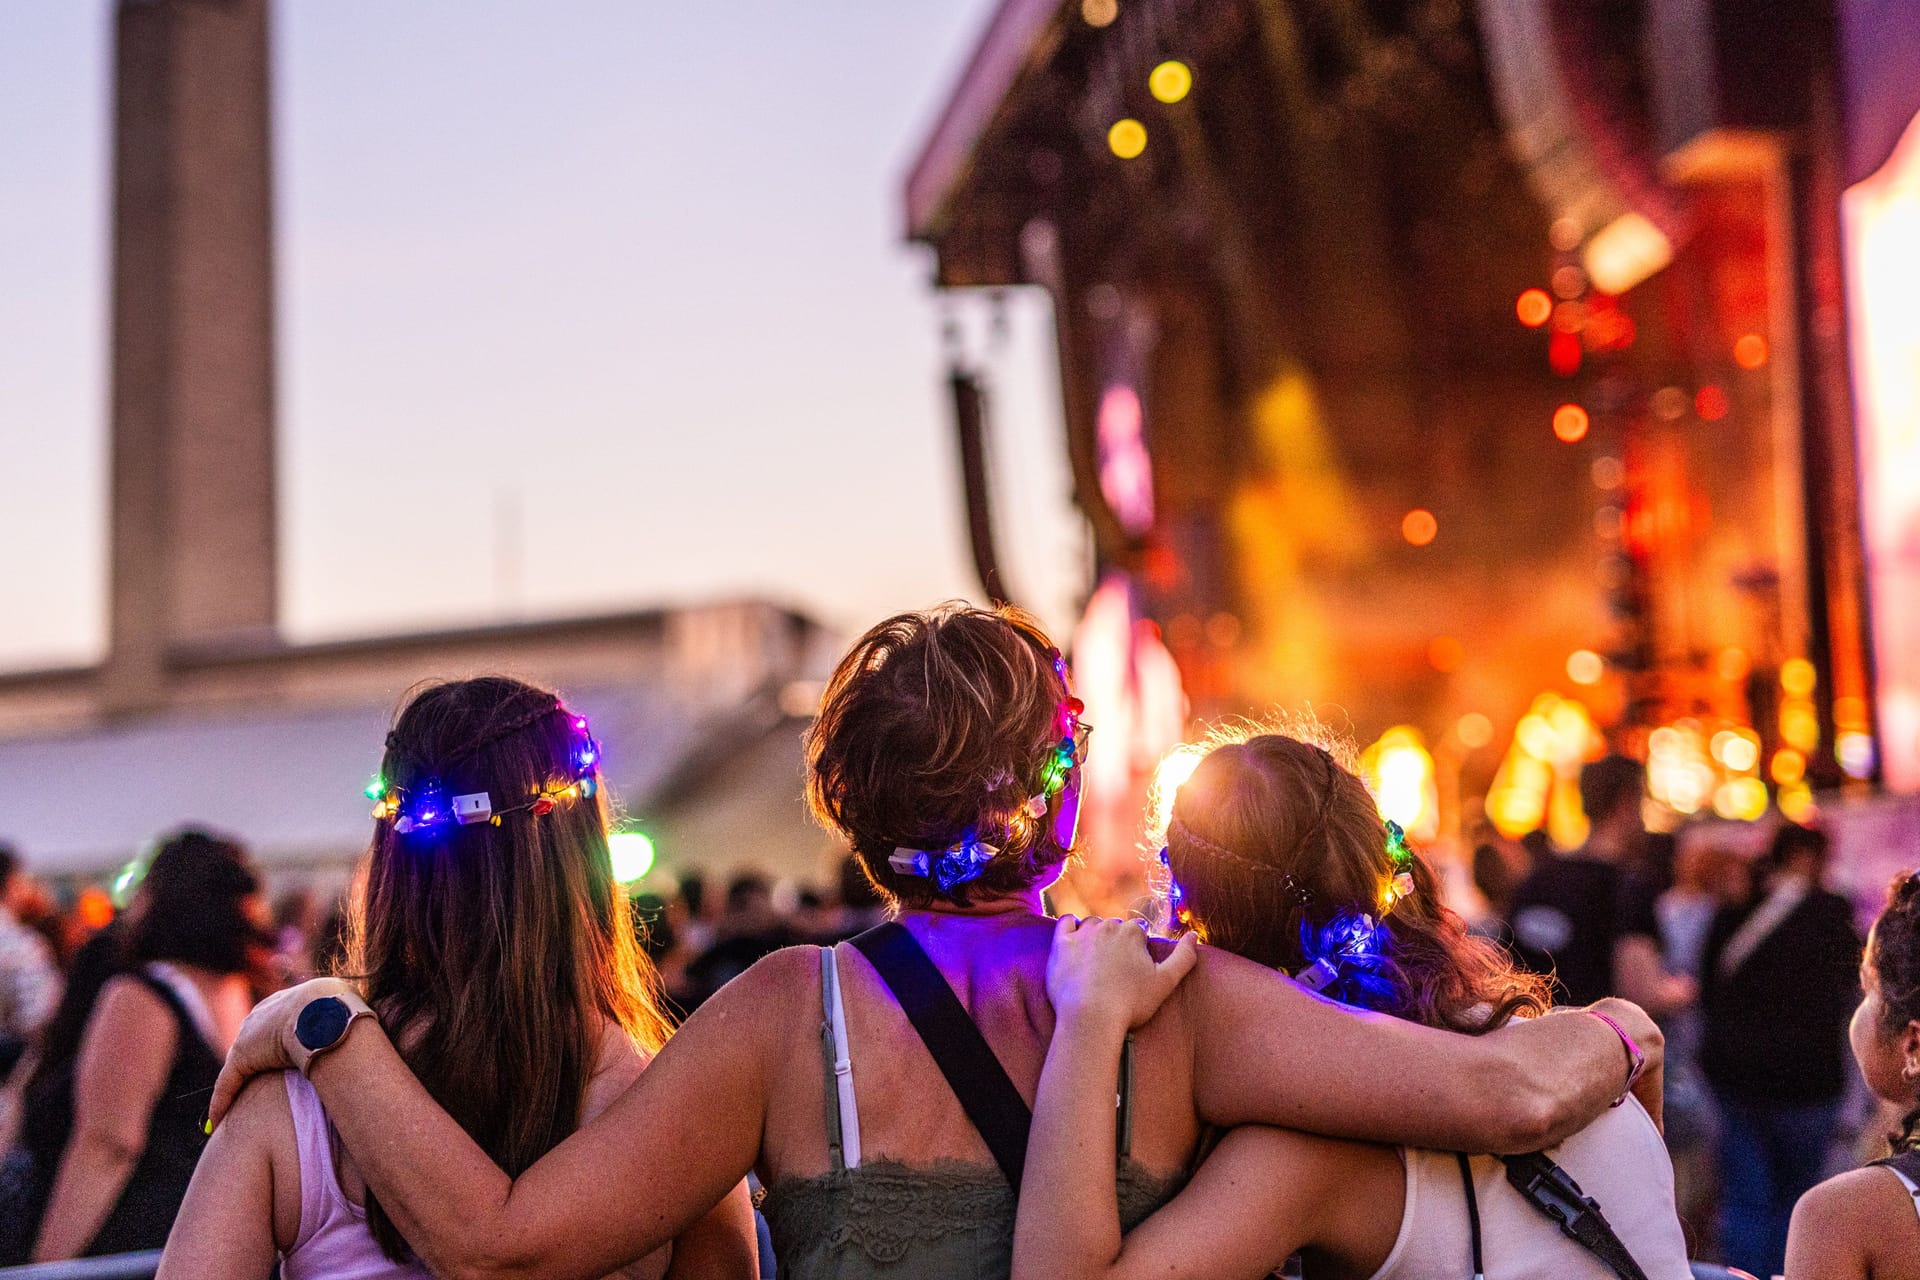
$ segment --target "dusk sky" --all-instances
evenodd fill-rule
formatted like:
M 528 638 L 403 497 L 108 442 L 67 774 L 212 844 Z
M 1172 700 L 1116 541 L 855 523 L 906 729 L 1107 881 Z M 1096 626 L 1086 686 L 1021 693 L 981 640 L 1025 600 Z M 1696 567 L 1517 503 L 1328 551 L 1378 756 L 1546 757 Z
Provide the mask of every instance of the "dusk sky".
M 993 0 L 669 3 L 284 0 L 274 6 L 282 620 L 296 640 L 757 594 L 795 604 L 842 628 L 972 589 L 928 254 L 901 243 L 900 185 Z M 96 661 L 105 631 L 110 2 L 0 0 L 0 181 L 0 547 L 0 668 Z M 1003 556 L 1022 595 L 1061 626 L 1084 576 L 1084 540 L 1070 511 L 1049 316 L 1042 298 L 1019 298 L 992 372 Z M 983 304 L 962 305 L 974 353 L 989 351 Z M 502 557 L 501 514 L 519 511 L 520 555 Z

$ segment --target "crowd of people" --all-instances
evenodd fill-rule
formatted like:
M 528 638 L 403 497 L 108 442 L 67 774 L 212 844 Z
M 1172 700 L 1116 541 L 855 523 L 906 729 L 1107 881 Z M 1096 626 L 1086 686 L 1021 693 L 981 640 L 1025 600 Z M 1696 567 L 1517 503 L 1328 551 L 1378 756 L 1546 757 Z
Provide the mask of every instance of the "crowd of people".
M 1647 835 L 1638 765 L 1595 761 L 1580 780 L 1591 835 L 1579 850 L 1490 839 L 1473 860 L 1486 908 L 1470 922 L 1448 906 L 1433 867 L 1376 808 L 1344 745 L 1306 723 L 1217 729 L 1166 817 L 1151 874 L 1154 941 L 1130 923 L 1052 919 L 1043 895 L 1072 854 L 1089 733 L 1058 650 L 1024 614 L 952 606 L 880 623 L 840 663 L 805 740 L 809 808 L 851 848 L 838 884 L 799 891 L 751 873 L 631 895 L 613 880 L 592 729 L 550 692 L 497 676 L 428 686 L 401 709 L 383 751 L 368 857 L 344 902 L 294 892 L 270 906 L 240 844 L 194 829 L 164 839 L 123 913 L 84 940 L 0 853 L 0 1218 L 0 1263 L 166 1246 L 161 1276 L 752 1276 L 1068 1276 L 1510 1276 L 1687 1275 L 1689 1243 L 1763 1276 L 1920 1276 L 1919 1157 L 1820 1185 L 1856 1057 L 1876 1095 L 1905 1113 L 1920 1104 L 1920 880 L 1900 884 L 1863 954 L 1847 904 L 1822 888 L 1825 838 L 1787 823 L 1759 861 Z M 1584 1243 L 1569 1237 L 1536 1197 L 1574 1183 L 1597 1203 Z
M 1745 857 L 1713 839 L 1711 826 L 1697 840 L 1649 833 L 1642 825 L 1643 772 L 1636 762 L 1611 755 L 1585 767 L 1579 783 L 1591 834 L 1580 848 L 1559 853 L 1541 838 L 1504 845 L 1490 839 L 1475 852 L 1476 879 L 1489 906 L 1481 928 L 1508 943 L 1525 967 L 1553 975 L 1559 997 L 1577 1004 L 1609 993 L 1632 1000 L 1660 1019 L 1667 1034 L 1667 1138 L 1676 1160 L 1682 1214 L 1692 1237 L 1757 1275 L 1775 1275 L 1783 1265 L 1793 1207 L 1834 1163 L 1844 1161 L 1843 1103 L 1856 1076 L 1847 1058 L 1847 1026 L 1858 1001 L 1862 947 L 1849 902 L 1825 887 L 1829 839 L 1818 829 L 1782 822 L 1759 857 Z

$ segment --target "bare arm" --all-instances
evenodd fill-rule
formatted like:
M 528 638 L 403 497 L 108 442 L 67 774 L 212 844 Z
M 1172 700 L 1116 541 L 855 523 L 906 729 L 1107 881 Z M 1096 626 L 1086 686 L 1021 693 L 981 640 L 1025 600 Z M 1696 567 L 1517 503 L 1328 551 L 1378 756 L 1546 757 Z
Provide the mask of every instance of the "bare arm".
M 272 1126 L 286 1114 L 284 1106 L 276 1112 L 272 1091 L 285 1092 L 279 1076 L 256 1076 L 238 1100 L 227 1121 L 212 1138 L 198 1162 L 184 1202 L 170 1234 L 156 1280 L 264 1280 L 272 1273 L 277 1251 L 274 1226 L 275 1201 L 271 1154 Z
M 665 1280 L 711 1280 L 715 1277 L 756 1277 L 758 1273 L 758 1236 L 747 1186 L 743 1181 L 727 1194 L 725 1199 L 673 1242 L 671 1263 Z
M 1655 1016 L 1663 1016 L 1691 1005 L 1696 997 L 1696 988 L 1692 978 L 1667 972 L 1657 942 L 1646 935 L 1632 934 L 1620 938 L 1614 945 L 1612 961 L 1616 989 L 1622 997 L 1639 1005 Z
M 796 1006 L 792 994 L 811 982 L 810 954 L 798 951 L 769 956 L 703 1006 L 617 1101 L 516 1179 L 508 1178 L 418 1084 L 376 1024 L 360 1019 L 340 1046 L 314 1063 L 311 1079 L 363 1175 L 430 1269 L 445 1280 L 501 1276 L 598 1277 L 643 1256 L 689 1229 L 734 1189 L 757 1159 L 766 1108 L 768 1064 L 779 1048 L 780 1010 Z M 301 1006 L 333 986 L 317 981 L 270 998 L 250 1016 L 216 1091 L 216 1111 L 239 1078 L 292 1061 L 291 1026 Z
M 667 1280 L 713 1280 L 723 1277 L 751 1280 L 757 1275 L 758 1239 L 747 1184 L 742 1182 L 692 1227 L 672 1241 Z M 608 1027 L 602 1049 L 602 1065 L 587 1086 L 580 1121 L 585 1125 L 601 1114 L 640 1078 L 646 1059 L 618 1028 Z M 651 1257 L 630 1264 L 616 1275 L 620 1276 L 651 1274 Z
M 1117 1090 L 1122 1047 L 1129 1028 L 1149 1019 L 1193 965 L 1196 942 L 1189 935 L 1163 964 L 1155 964 L 1140 928 L 1123 921 L 1064 917 L 1057 922 L 1047 964 L 1047 984 L 1057 1021 L 1038 1086 L 1017 1218 L 1012 1276 L 1017 1279 L 1104 1277 L 1122 1249 L 1115 1167 Z
M 1079 923 L 1063 918 L 1049 956 L 1048 989 L 1058 1018 L 1040 1080 L 1015 1233 L 1011 1280 L 1258 1280 L 1276 1270 L 1301 1243 L 1318 1237 L 1322 1207 L 1341 1199 L 1330 1178 L 1338 1162 L 1312 1157 L 1311 1146 L 1333 1151 L 1339 1143 L 1257 1127 L 1237 1129 L 1211 1154 L 1187 1189 L 1122 1239 L 1115 1169 L 1116 1122 L 1114 1100 L 1122 1045 L 1128 1029 L 1149 1017 L 1191 962 L 1191 941 L 1156 969 L 1137 931 L 1115 920 Z
M 1598 1116 L 1620 1093 L 1627 1074 L 1622 1046 L 1612 1031 L 1596 1017 L 1556 1017 L 1522 1020 L 1480 1037 L 1453 1034 L 1382 1015 L 1361 1013 L 1313 995 L 1272 971 L 1216 948 L 1205 947 L 1193 975 L 1182 988 L 1194 1034 L 1196 1104 L 1205 1121 L 1219 1126 L 1262 1123 L 1340 1137 L 1445 1150 L 1512 1153 L 1542 1149 L 1570 1135 Z M 1664 1042 L 1651 1020 L 1631 1005 L 1610 1001 L 1607 1007 L 1654 1061 Z
M 171 1068 L 178 1034 L 172 1015 L 161 1000 L 132 978 L 116 978 L 106 985 L 84 1034 L 76 1069 L 73 1131 L 61 1160 L 34 1253 L 35 1262 L 77 1258 L 103 1227 L 144 1151 L 151 1117 Z

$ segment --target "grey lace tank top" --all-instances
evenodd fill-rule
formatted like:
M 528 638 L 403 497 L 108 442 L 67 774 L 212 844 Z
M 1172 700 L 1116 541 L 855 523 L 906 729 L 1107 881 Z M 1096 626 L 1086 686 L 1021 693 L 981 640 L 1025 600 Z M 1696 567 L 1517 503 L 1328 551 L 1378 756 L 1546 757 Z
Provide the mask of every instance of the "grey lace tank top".
M 821 1028 L 831 1169 L 818 1177 L 781 1179 L 768 1190 L 761 1207 L 771 1230 L 778 1277 L 785 1280 L 1002 1280 L 1009 1276 L 1016 1205 L 1014 1193 L 997 1168 L 955 1160 L 913 1167 L 892 1160 L 863 1160 L 859 1148 L 858 1125 L 834 949 L 822 948 L 823 1019 Z M 1131 1229 L 1179 1191 L 1185 1176 L 1155 1177 L 1132 1161 L 1125 1150 L 1130 1121 L 1131 1087 L 1120 1094 L 1119 1201 L 1123 1228 Z

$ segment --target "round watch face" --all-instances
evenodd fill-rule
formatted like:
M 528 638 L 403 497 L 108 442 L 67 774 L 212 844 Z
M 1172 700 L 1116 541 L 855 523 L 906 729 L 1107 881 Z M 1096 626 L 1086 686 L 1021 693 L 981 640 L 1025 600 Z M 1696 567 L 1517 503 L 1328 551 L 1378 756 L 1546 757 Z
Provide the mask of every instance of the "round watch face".
M 302 1047 L 313 1052 L 332 1046 L 343 1034 L 351 1018 L 351 1012 L 345 1002 L 336 997 L 329 996 L 316 999 L 304 1006 L 296 1021 L 295 1036 Z

